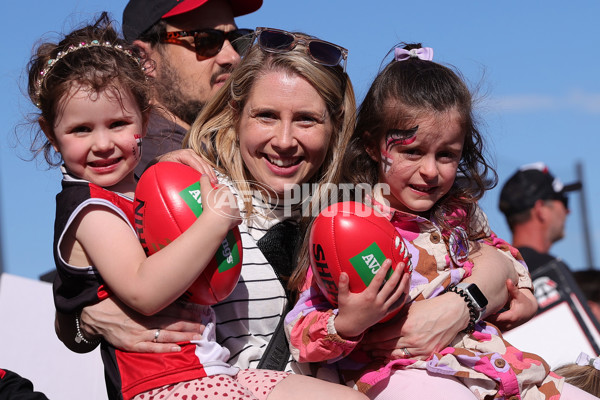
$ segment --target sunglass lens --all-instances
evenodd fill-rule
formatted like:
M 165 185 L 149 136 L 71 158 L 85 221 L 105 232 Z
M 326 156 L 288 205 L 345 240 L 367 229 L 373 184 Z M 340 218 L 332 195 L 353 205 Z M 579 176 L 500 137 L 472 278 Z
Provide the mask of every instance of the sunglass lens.
M 309 50 L 312 57 L 316 60 L 324 65 L 330 66 L 334 66 L 339 64 L 342 58 L 342 54 L 340 50 L 330 44 L 318 41 L 311 41 L 309 44 Z
M 275 31 L 265 30 L 260 33 L 258 40 L 261 47 L 272 51 L 286 51 L 291 49 L 294 42 L 294 37 L 291 35 L 283 32 L 279 32 Z
M 215 30 L 211 31 L 201 32 L 195 35 L 195 49 L 197 54 L 204 57 L 213 57 L 218 54 L 221 49 L 225 39 L 224 32 Z
M 253 41 L 253 30 L 247 29 L 239 29 L 234 31 L 229 32 L 227 37 L 230 42 L 237 53 L 241 56 L 245 55 L 250 47 Z

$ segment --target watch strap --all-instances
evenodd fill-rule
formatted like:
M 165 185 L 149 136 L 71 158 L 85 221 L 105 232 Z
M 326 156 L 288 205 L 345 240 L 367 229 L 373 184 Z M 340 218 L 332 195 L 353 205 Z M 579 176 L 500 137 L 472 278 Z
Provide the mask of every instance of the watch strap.
M 448 292 L 453 292 L 461 296 L 466 303 L 469 310 L 469 314 L 470 316 L 468 326 L 463 330 L 467 333 L 472 333 L 475 329 L 475 324 L 478 322 L 480 313 L 477 307 L 476 307 L 468 293 L 463 289 L 456 286 L 450 286 L 445 290 Z

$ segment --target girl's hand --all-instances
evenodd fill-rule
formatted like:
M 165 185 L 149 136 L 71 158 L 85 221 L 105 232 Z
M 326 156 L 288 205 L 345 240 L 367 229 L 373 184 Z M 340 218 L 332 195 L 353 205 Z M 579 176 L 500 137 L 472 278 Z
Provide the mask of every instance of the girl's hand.
M 212 183 L 217 184 L 217 178 L 213 168 L 210 164 L 191 149 L 181 149 L 168 152 L 156 158 L 157 162 L 169 161 L 170 162 L 176 162 L 187 165 L 195 169 L 204 175 L 207 175 Z
M 219 184 L 211 184 L 208 177 L 205 174 L 200 178 L 201 186 L 201 193 L 203 213 L 210 213 L 214 216 L 221 219 L 225 227 L 226 225 L 228 231 L 241 223 L 241 218 L 236 197 L 234 195 L 227 186 Z
M 145 316 L 136 313 L 112 297 L 93 305 L 85 307 L 81 313 L 80 326 L 85 336 L 91 338 L 101 336 L 115 347 L 132 352 L 151 352 L 156 353 L 181 351 L 178 342 L 200 339 L 205 326 L 196 321 L 198 313 L 195 306 L 191 304 L 183 305 L 175 303 L 153 316 Z M 157 329 L 161 329 L 157 342 L 153 341 Z
M 506 284 L 510 297 L 507 306 L 509 310 L 496 314 L 487 317 L 486 320 L 494 324 L 503 331 L 506 331 L 514 328 L 526 322 L 534 316 L 538 309 L 538 303 L 533 293 L 528 289 L 518 289 L 511 280 L 507 279 Z
M 459 332 L 468 326 L 469 318 L 469 311 L 464 300 L 459 296 L 453 293 L 447 293 L 433 298 L 409 303 L 399 316 L 384 324 L 377 325 L 369 331 L 362 341 L 362 349 L 368 351 L 372 356 L 390 360 L 406 357 L 404 349 L 408 349 L 412 357 L 419 357 L 428 358 L 432 353 L 447 347 Z
M 404 263 L 399 263 L 389 280 L 385 281 L 386 274 L 391 267 L 392 261 L 387 258 L 367 288 L 360 293 L 351 293 L 349 289 L 349 277 L 345 272 L 340 275 L 338 287 L 338 314 L 335 319 L 335 328 L 339 335 L 346 338 L 352 338 L 360 335 L 387 315 L 403 306 L 406 300 L 410 284 L 410 273 L 404 273 Z

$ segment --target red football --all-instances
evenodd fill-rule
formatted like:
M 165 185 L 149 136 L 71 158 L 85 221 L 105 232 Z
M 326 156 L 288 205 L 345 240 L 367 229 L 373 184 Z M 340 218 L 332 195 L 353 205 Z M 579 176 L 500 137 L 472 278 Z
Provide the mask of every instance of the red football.
M 331 304 L 337 307 L 338 283 L 341 272 L 348 273 L 350 291 L 354 293 L 362 292 L 370 283 L 386 258 L 392 259 L 392 268 L 396 268 L 398 262 L 405 262 L 405 271 L 411 269 L 410 256 L 402 238 L 388 219 L 377 212 L 372 208 L 362 203 L 348 201 L 333 204 L 321 212 L 316 218 L 310 231 L 310 261 L 318 286 Z M 382 322 L 390 319 L 394 314 L 386 315 Z
M 140 241 L 148 256 L 155 253 L 173 241 L 193 223 L 202 212 L 199 181 L 201 173 L 190 167 L 179 163 L 169 162 L 159 162 L 146 170 L 142 175 L 137 185 L 134 202 L 135 212 L 135 227 Z M 212 305 L 226 298 L 234 289 L 238 281 L 242 264 L 242 245 L 239 231 L 237 227 L 229 232 L 212 260 L 199 277 L 183 296 L 187 301 L 200 304 Z

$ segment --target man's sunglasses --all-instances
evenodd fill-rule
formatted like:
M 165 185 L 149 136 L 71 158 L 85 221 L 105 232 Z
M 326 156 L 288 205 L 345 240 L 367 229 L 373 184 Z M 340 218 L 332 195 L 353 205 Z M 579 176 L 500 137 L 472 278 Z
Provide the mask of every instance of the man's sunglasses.
M 225 40 L 229 41 L 237 53 L 241 55 L 245 54 L 252 42 L 253 37 L 252 35 L 254 31 L 250 29 L 238 29 L 227 32 L 215 29 L 201 29 L 203 30 L 185 31 L 180 31 L 166 32 L 161 35 L 161 42 L 165 43 L 184 44 L 190 44 L 179 39 L 186 37 L 193 36 L 194 40 L 194 49 L 197 55 L 206 58 L 214 57 L 220 52 Z
M 329 42 L 314 38 L 307 37 L 286 31 L 270 28 L 260 27 L 256 29 L 257 44 L 264 51 L 275 53 L 282 53 L 290 51 L 294 49 L 298 43 L 302 43 L 306 47 L 306 51 L 313 61 L 326 66 L 336 66 L 341 64 L 345 73 L 348 52 L 345 48 Z

